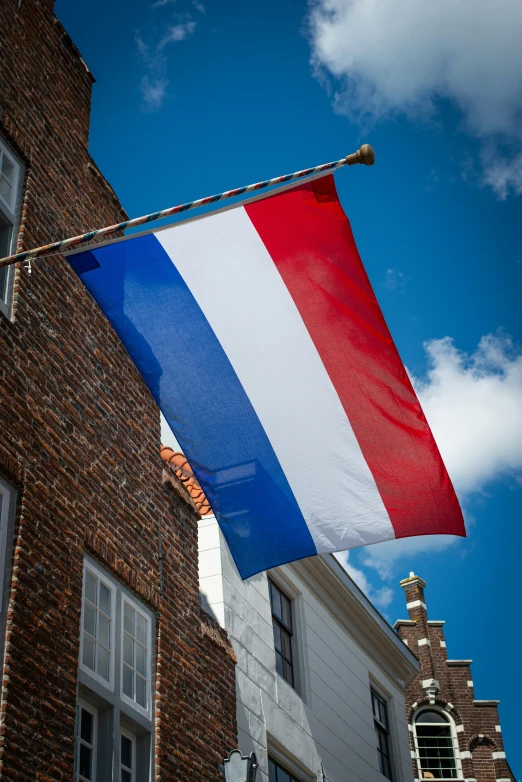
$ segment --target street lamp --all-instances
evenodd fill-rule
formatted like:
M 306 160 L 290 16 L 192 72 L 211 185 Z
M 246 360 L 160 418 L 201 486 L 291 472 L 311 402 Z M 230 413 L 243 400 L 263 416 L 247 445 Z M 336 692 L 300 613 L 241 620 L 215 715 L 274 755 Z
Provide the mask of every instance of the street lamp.
M 255 779 L 258 766 L 255 753 L 251 752 L 249 756 L 243 756 L 239 749 L 233 749 L 230 753 L 228 758 L 224 760 L 224 773 L 226 782 L 255 782 Z

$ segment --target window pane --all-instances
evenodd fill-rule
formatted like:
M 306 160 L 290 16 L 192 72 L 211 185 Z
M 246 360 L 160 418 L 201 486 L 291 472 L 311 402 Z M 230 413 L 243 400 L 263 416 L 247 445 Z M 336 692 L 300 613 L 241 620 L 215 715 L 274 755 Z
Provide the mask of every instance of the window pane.
M 98 639 L 102 644 L 108 648 L 110 648 L 110 620 L 102 614 L 100 612 L 98 620 Z
M 4 257 L 10 254 L 11 245 L 11 241 L 12 227 L 9 225 L 0 226 L 0 252 L 2 253 L 1 257 Z M 1 270 L 6 279 L 9 267 L 2 267 Z M 0 282 L 0 293 L 2 290 L 2 285 Z
M 269 774 L 269 782 L 277 782 L 276 773 L 276 766 L 274 762 L 270 759 L 268 760 Z
M 134 648 L 134 643 L 132 639 L 126 634 L 124 634 L 123 645 L 123 656 L 124 662 L 128 663 L 130 666 L 134 667 L 134 656 L 133 652 Z
M 135 648 L 136 657 L 136 661 L 135 666 L 137 671 L 146 677 L 147 676 L 146 663 L 147 654 L 144 648 L 137 644 Z
M 135 612 L 133 608 L 129 604 L 125 602 L 124 605 L 124 630 L 134 637 L 134 618 Z
M 81 714 L 80 737 L 89 744 L 93 744 L 93 725 L 94 719 L 92 714 L 85 709 L 81 708 Z
M 392 779 L 391 768 L 389 757 L 382 755 L 380 757 L 381 761 L 380 766 L 381 764 L 381 773 L 390 780 Z
M 280 766 L 278 766 L 277 771 L 277 782 L 292 782 L 290 775 Z
M 123 666 L 123 693 L 132 699 L 134 698 L 133 680 L 134 676 L 133 671 L 126 666 Z
M 385 755 L 389 755 L 389 747 L 388 734 L 384 730 L 377 728 L 378 740 L 378 747 Z
M 387 713 L 387 709 L 386 702 L 378 695 L 372 690 L 372 705 L 374 716 L 386 727 L 388 727 Z
M 286 631 L 282 630 L 283 654 L 288 660 L 292 660 L 291 643 L 291 636 Z
M 99 596 L 100 600 L 99 605 L 100 609 L 108 616 L 112 615 L 111 614 L 111 590 L 104 584 L 100 581 L 100 591 Z
M 137 640 L 145 646 L 147 646 L 147 620 L 139 614 L 136 614 L 136 636 Z
M 121 773 L 121 782 L 132 782 L 132 778 L 130 772 L 122 768 Z
M 6 303 L 7 297 L 7 287 L 8 271 L 8 267 L 2 267 L 0 270 L 0 300 Z M 6 257 L 9 253 L 9 249 L 2 249 L 2 245 L 3 231 L 0 235 L 0 253 L 1 257 Z
M 439 738 L 446 737 L 451 735 L 450 727 L 446 725 L 429 725 L 425 726 L 421 725 L 416 725 L 416 730 L 419 737 L 435 738 Z
M 274 644 L 277 651 L 282 651 L 281 628 L 277 621 L 274 621 L 273 624 L 274 640 Z
M 292 627 L 291 612 L 291 604 L 289 599 L 286 596 L 282 595 L 281 596 L 283 615 L 283 620 L 286 625 L 290 630 Z
M 86 571 L 85 590 L 85 595 L 88 600 L 95 605 L 97 605 L 97 583 L 98 579 L 96 577 L 91 571 L 87 569 Z
M 95 670 L 95 642 L 88 636 L 84 632 L 83 639 L 83 659 L 82 657 L 83 664 L 93 670 Z
M 11 185 L 0 175 L 0 194 L 5 200 L 10 205 L 11 195 Z
M 425 723 L 448 723 L 449 721 L 444 715 L 439 712 L 431 710 L 427 710 L 429 711 L 424 711 L 419 714 L 416 719 L 416 722 Z
M 277 650 L 276 653 L 276 671 L 281 675 L 283 675 L 283 659 L 281 655 Z
M 96 637 L 96 610 L 93 606 L 88 603 L 85 603 L 84 610 L 84 628 L 91 636 Z
M 121 763 L 131 769 L 132 769 L 132 741 L 127 737 L 121 734 Z
M 2 173 L 9 184 L 12 184 L 14 167 L 6 155 L 3 155 L 2 166 Z
M 146 690 L 146 681 L 138 675 L 136 675 L 136 702 L 145 709 L 147 707 Z
M 277 617 L 282 618 L 281 603 L 281 598 L 280 593 L 276 586 L 270 581 L 271 592 L 272 606 L 272 611 Z
M 79 751 L 79 774 L 89 780 L 92 780 L 92 757 L 93 753 L 91 749 L 83 744 L 80 744 Z
M 98 645 L 98 669 L 97 671 L 100 676 L 108 681 L 110 677 L 109 676 L 109 664 L 110 654 L 102 647 Z
M 293 686 L 293 673 L 291 665 L 285 660 L 283 660 L 283 677 L 287 682 Z

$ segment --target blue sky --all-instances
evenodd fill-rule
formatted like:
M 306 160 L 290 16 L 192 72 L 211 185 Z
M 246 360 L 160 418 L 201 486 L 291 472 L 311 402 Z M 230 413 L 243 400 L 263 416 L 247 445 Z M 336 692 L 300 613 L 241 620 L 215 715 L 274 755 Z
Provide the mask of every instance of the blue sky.
M 391 622 L 406 614 L 399 582 L 412 569 L 427 581 L 430 617 L 445 620 L 450 657 L 472 659 L 476 698 L 501 698 L 500 716 L 507 752 L 515 774 L 521 775 L 517 686 L 521 636 L 518 560 L 522 542 L 522 319 L 519 308 L 522 277 L 522 202 L 521 53 L 522 7 L 517 0 L 506 0 L 502 19 L 493 0 L 479 0 L 480 14 L 469 0 L 418 5 L 402 14 L 390 0 L 317 0 L 312 4 L 268 0 L 257 4 L 227 1 L 154 0 L 56 0 L 56 11 L 96 78 L 93 95 L 91 153 L 132 216 L 344 156 L 366 141 L 375 146 L 377 165 L 342 170 L 335 176 L 342 203 L 351 221 L 359 249 L 402 358 L 416 382 L 420 397 L 464 507 L 468 528 L 467 540 L 426 538 L 371 547 L 351 553 L 346 566 Z

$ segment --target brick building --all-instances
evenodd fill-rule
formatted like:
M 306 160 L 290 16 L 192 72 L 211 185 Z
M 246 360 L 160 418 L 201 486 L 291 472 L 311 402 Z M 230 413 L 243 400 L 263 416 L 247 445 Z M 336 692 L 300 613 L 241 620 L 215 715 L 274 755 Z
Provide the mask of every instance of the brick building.
M 61 255 L 34 262 L 31 275 L 23 267 L 0 271 L 0 632 L 1 644 L 0 779 L 74 781 L 217 780 L 220 760 L 236 744 L 234 654 L 225 633 L 199 608 L 197 510 L 172 474 L 165 483 L 159 451 L 159 414 L 147 388 L 109 325 Z M 92 75 L 53 12 L 53 0 L 1 0 L 0 13 L 0 257 L 126 218 L 115 194 L 88 154 L 88 137 Z
M 420 666 L 419 673 L 407 687 L 406 708 L 410 734 L 410 745 L 415 779 L 456 779 L 468 782 L 515 782 L 505 756 L 497 700 L 476 700 L 470 668 L 472 660 L 456 660 L 448 659 L 444 630 L 444 621 L 428 619 L 424 590 L 427 584 L 419 577 L 410 572 L 410 577 L 400 582 L 404 589 L 409 619 L 395 622 L 396 632 L 410 650 L 418 656 Z

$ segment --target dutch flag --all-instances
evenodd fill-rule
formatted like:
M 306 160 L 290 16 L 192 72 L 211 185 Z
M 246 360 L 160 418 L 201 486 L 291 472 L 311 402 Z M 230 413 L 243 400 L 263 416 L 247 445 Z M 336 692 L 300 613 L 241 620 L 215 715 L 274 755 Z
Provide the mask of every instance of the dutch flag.
M 333 552 L 395 538 L 436 533 L 465 534 L 462 514 L 447 471 L 387 327 L 358 254 L 348 220 L 342 210 L 331 175 L 170 227 L 95 246 L 69 255 L 69 261 L 114 327 L 176 436 L 211 505 L 242 577 L 318 553 Z

